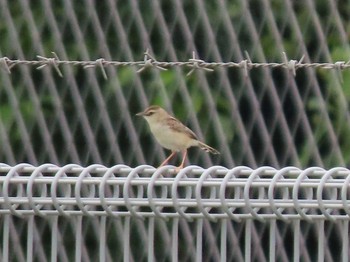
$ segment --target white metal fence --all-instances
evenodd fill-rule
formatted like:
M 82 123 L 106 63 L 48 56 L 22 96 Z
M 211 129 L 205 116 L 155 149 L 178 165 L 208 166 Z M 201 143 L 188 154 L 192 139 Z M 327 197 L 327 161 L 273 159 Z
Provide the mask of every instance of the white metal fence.
M 12 166 L 0 164 L 0 213 L 2 217 L 2 261 L 35 261 L 120 261 L 163 260 L 180 261 L 188 260 L 205 261 L 300 261 L 341 261 L 349 261 L 350 175 L 350 170 L 343 168 L 327 170 L 317 167 L 301 170 L 295 167 L 288 167 L 278 170 L 271 167 L 262 167 L 255 170 L 242 166 L 229 169 L 218 165 L 207 169 L 196 166 L 188 166 L 175 175 L 173 166 L 166 166 L 158 169 L 145 165 L 133 168 L 123 165 L 118 165 L 108 168 L 98 164 L 85 167 L 70 165 L 59 167 L 52 164 L 45 164 L 37 167 L 27 164 Z M 46 222 L 46 228 L 39 227 L 42 220 Z

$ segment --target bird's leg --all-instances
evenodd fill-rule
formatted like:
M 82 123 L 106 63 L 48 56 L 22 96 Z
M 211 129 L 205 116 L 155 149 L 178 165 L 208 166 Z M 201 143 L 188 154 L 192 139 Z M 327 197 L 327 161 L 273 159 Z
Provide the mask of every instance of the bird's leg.
M 181 163 L 180 166 L 179 165 L 176 169 L 176 172 L 179 172 L 184 166 L 185 161 L 187 156 L 187 149 L 183 151 L 183 158 Z
M 171 158 L 173 158 L 176 153 L 176 151 L 172 151 L 172 152 L 169 157 L 168 157 L 163 161 L 159 167 L 161 167 L 167 164 Z

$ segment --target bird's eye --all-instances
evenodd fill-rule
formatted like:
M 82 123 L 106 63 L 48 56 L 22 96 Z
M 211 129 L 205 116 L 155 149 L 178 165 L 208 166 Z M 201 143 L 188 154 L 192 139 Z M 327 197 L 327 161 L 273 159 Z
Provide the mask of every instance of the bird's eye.
M 150 111 L 145 115 L 150 116 L 154 114 L 154 111 Z

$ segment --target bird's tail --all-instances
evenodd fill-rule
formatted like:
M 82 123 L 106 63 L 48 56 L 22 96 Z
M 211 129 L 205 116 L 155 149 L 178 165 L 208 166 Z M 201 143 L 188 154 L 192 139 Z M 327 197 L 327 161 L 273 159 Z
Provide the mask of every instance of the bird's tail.
M 198 141 L 198 146 L 203 150 L 207 152 L 209 152 L 213 154 L 220 154 L 220 152 L 213 148 L 209 146 L 202 142 Z

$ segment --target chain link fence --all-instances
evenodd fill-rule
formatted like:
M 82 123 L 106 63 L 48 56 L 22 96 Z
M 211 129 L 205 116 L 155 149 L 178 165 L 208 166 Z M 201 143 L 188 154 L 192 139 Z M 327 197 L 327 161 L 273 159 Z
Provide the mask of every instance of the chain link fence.
M 0 0 L 0 162 L 13 166 L 23 162 L 36 166 L 49 163 L 59 166 L 74 164 L 81 166 L 97 164 L 110 167 L 120 163 L 134 168 L 144 164 L 156 166 L 164 160 L 168 152 L 162 149 L 150 134 L 146 123 L 134 115 L 153 103 L 165 108 L 191 128 L 199 138 L 220 151 L 220 156 L 213 156 L 196 149 L 190 149 L 187 163 L 207 168 L 215 166 L 228 167 L 247 166 L 254 169 L 264 166 L 271 166 L 279 170 L 287 166 L 294 166 L 303 170 L 311 166 L 328 169 L 338 166 L 348 167 L 350 160 L 350 116 L 348 108 L 350 80 L 349 64 L 350 2 L 326 0 L 314 1 L 270 1 L 264 0 L 238 1 L 135 1 L 67 1 L 10 1 Z M 305 216 L 289 224 L 279 217 L 271 227 L 255 219 L 247 218 L 240 223 L 231 219 L 221 225 L 204 218 L 192 222 L 183 218 L 164 221 L 160 217 L 146 222 L 132 216 L 121 220 L 106 216 L 102 218 L 84 214 L 71 217 L 60 214 L 48 219 L 37 214 L 28 214 L 29 218 L 7 211 L 19 203 L 12 203 L 3 209 L 1 235 L 6 245 L 0 248 L 2 257 L 15 261 L 23 261 L 33 252 L 35 261 L 51 260 L 114 261 L 123 259 L 121 232 L 130 239 L 130 260 L 153 260 L 152 252 L 147 251 L 148 236 L 161 240 L 153 258 L 160 261 L 176 259 L 168 247 L 173 233 L 178 231 L 177 257 L 185 261 L 200 258 L 206 261 L 218 260 L 223 252 L 228 261 L 242 261 L 246 259 L 265 261 L 271 259 L 270 230 L 276 233 L 276 261 L 291 261 L 298 250 L 302 261 L 313 261 L 318 257 L 332 262 L 345 258 L 347 242 L 344 233 L 348 223 L 324 217 L 323 222 L 311 223 Z M 220 250 L 220 237 L 225 228 L 227 233 L 227 251 Z M 294 251 L 287 243 L 300 238 L 301 245 Z M 103 252 L 97 252 L 100 239 L 106 244 Z M 196 237 L 203 240 L 198 248 L 192 240 Z M 250 256 L 246 255 L 250 240 L 253 247 Z M 16 197 L 17 191 L 9 190 L 10 197 Z M 323 197 L 331 199 L 332 193 L 328 193 Z M 9 171 L 1 171 L 5 178 Z M 324 241 L 316 242 L 320 235 Z

